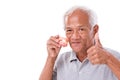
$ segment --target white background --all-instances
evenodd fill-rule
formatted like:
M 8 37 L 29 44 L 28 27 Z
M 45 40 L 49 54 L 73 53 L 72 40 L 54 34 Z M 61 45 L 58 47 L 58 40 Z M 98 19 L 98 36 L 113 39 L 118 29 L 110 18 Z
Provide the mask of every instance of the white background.
M 0 0 L 0 80 L 38 80 L 39 76 L 44 65 L 46 60 L 47 55 L 46 46 L 46 42 L 51 35 L 55 35 L 58 34 L 62 36 L 64 36 L 63 23 L 63 16 L 66 11 L 73 6 L 78 5 L 87 6 L 94 10 L 97 13 L 98 17 L 98 22 L 100 29 L 99 34 L 101 42 L 103 46 L 111 48 L 115 50 L 120 51 L 120 36 L 119 38 L 120 32 L 120 9 L 119 0 Z M 62 49 L 61 52 L 62 52 L 71 48 L 67 47 Z

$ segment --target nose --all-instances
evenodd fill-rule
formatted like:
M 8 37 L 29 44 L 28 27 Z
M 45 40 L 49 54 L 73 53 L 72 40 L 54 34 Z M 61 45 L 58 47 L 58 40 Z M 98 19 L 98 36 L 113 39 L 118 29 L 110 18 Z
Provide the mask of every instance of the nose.
M 80 36 L 78 31 L 74 31 L 72 35 L 71 36 L 72 39 L 79 39 Z

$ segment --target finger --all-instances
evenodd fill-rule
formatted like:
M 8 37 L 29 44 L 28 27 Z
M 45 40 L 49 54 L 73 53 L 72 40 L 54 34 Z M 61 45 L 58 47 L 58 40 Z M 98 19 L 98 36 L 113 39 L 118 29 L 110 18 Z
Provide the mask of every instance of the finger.
M 95 46 L 102 47 L 102 45 L 100 41 L 98 31 L 95 35 L 94 39 L 95 41 Z
M 59 35 L 56 35 L 55 38 L 58 39 L 59 37 Z
M 97 58 L 101 58 L 100 57 L 97 53 L 95 53 L 87 57 L 91 60 L 93 60 Z
M 90 47 L 87 51 L 88 56 L 93 56 L 96 52 L 96 48 L 97 47 L 94 46 Z
M 97 58 L 93 60 L 91 60 L 91 62 L 93 65 L 98 64 L 100 64 L 100 60 Z
M 60 47 L 59 43 L 59 39 L 55 38 L 59 36 L 51 36 L 47 43 L 48 46 L 51 45 L 58 47 Z
M 53 40 L 49 40 L 47 44 L 49 46 L 53 46 L 60 47 L 59 43 Z
M 57 36 L 52 36 L 51 35 L 50 40 L 54 41 L 58 43 L 60 40 L 59 39 L 59 35 L 55 35 Z
M 91 47 L 87 49 L 87 53 L 91 53 L 95 48 L 95 46 L 91 46 Z
M 49 52 L 52 53 L 53 53 L 54 50 L 54 53 L 57 53 L 55 54 L 49 54 L 53 57 L 58 55 L 59 51 L 61 48 L 59 48 L 53 45 L 50 45 L 48 48 Z
M 92 59 L 94 56 L 95 55 L 97 54 L 93 52 L 88 54 L 88 58 Z
M 55 45 L 51 45 L 47 48 L 57 50 L 59 48 L 55 46 Z
M 96 54 L 90 57 L 88 57 L 88 58 L 92 64 L 102 64 L 102 62 L 103 62 L 101 57 L 99 56 L 97 55 L 99 54 Z

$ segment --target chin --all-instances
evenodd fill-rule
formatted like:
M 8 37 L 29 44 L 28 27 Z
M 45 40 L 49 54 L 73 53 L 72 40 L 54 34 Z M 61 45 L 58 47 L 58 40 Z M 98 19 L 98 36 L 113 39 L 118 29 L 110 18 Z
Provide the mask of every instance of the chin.
M 71 49 L 73 50 L 73 51 L 77 53 L 77 52 L 81 52 L 82 50 L 83 49 L 79 47 L 75 47 Z

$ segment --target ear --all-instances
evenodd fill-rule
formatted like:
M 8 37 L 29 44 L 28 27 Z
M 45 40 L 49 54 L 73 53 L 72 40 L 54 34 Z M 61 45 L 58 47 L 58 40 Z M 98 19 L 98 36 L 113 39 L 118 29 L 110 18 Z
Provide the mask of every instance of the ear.
M 96 24 L 93 28 L 93 31 L 94 35 L 98 32 L 99 28 L 100 27 Z

